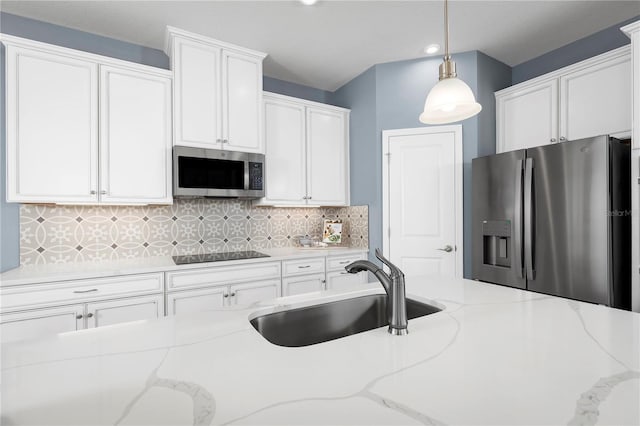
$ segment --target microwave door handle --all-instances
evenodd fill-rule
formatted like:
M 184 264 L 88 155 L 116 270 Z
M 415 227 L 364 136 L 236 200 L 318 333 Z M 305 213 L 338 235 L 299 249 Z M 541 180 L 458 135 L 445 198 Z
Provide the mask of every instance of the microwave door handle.
M 525 278 L 523 260 L 522 247 L 522 217 L 523 211 L 522 206 L 523 200 L 522 196 L 523 176 L 523 160 L 518 160 L 517 165 L 515 193 L 514 214 L 514 227 L 513 231 L 514 233 L 513 242 L 514 240 L 513 248 L 515 264 L 518 278 Z
M 250 162 L 247 158 L 244 161 L 244 189 L 245 191 L 250 189 L 250 175 L 249 168 Z
M 524 240 L 526 275 L 528 280 L 535 280 L 535 267 L 534 263 L 535 241 L 534 233 L 535 207 L 533 199 L 534 174 L 534 166 L 532 158 L 527 158 L 525 164 L 524 187 Z

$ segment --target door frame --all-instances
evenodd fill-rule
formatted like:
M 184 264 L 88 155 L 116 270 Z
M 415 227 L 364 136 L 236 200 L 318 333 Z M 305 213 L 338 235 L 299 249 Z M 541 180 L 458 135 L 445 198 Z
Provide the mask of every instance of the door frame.
M 389 247 L 389 231 L 390 227 L 389 218 L 389 150 L 391 138 L 395 136 L 407 136 L 425 134 L 454 133 L 454 162 L 455 166 L 454 175 L 455 180 L 454 184 L 455 220 L 455 278 L 463 278 L 463 260 L 464 256 L 463 245 L 463 166 L 462 125 L 457 125 L 435 126 L 426 127 L 383 130 L 382 135 L 382 144 L 383 200 L 383 252 L 386 257 L 390 258 Z

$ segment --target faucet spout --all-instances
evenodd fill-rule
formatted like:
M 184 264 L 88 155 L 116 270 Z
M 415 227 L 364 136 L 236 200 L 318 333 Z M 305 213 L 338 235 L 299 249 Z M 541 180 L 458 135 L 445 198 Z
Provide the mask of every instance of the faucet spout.
M 401 270 L 394 265 L 387 259 L 383 256 L 379 249 L 376 249 L 376 257 L 391 269 L 391 275 L 387 274 L 382 268 L 371 262 L 363 260 L 356 261 L 346 266 L 345 270 L 350 273 L 357 273 L 363 271 L 371 272 L 383 286 L 387 295 L 387 305 L 389 309 L 389 333 L 395 335 L 404 335 L 408 333 L 408 323 L 406 311 L 406 298 L 404 276 Z

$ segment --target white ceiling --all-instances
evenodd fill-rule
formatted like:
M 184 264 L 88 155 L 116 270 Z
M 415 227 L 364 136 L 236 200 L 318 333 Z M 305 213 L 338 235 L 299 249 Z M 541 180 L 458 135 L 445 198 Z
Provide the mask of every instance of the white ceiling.
M 165 26 L 170 25 L 268 53 L 264 68 L 266 75 L 330 91 L 335 90 L 374 64 L 420 57 L 424 46 L 434 42 L 443 44 L 443 3 L 439 1 L 335 1 L 321 0 L 314 6 L 305 6 L 296 1 L 17 1 L 1 1 L 0 6 L 2 11 L 49 22 L 162 50 Z M 640 1 L 518 1 L 454 1 L 450 2 L 451 52 L 479 50 L 511 66 L 518 64 L 561 46 L 640 14 Z

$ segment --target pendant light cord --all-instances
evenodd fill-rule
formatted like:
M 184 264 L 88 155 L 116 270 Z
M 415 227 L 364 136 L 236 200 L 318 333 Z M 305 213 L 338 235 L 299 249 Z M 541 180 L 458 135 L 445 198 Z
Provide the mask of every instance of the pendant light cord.
M 444 15 L 445 43 L 445 59 L 450 59 L 449 52 L 449 30 L 448 9 L 448 0 L 444 0 Z

